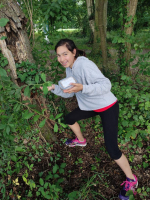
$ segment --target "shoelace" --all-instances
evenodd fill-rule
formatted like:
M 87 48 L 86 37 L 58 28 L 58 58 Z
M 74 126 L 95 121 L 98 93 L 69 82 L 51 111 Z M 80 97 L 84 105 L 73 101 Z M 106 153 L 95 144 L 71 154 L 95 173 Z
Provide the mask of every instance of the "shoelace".
M 131 182 L 126 180 L 127 181 L 124 181 L 121 185 L 121 187 L 124 183 L 125 185 L 125 189 L 126 191 L 131 190 L 132 190 L 134 195 L 136 195 L 136 192 L 134 190 L 135 182 Z M 134 189 L 131 189 L 132 188 Z

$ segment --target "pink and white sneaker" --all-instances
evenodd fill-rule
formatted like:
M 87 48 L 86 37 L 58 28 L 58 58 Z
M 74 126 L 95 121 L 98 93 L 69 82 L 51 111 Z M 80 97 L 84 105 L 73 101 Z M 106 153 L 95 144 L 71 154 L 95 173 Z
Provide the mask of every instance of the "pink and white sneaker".
M 77 139 L 79 138 L 74 138 L 76 139 L 68 139 L 65 143 L 66 145 L 70 147 L 81 146 L 86 146 L 87 145 L 86 140 L 85 138 L 83 142 L 82 142 Z
M 132 190 L 134 195 L 135 194 L 136 194 L 135 190 L 138 186 L 138 181 L 136 176 L 134 174 L 133 177 L 134 175 L 134 180 L 130 179 L 129 179 L 127 176 L 126 181 L 125 181 L 120 185 L 124 185 L 124 186 L 120 192 L 119 197 L 121 200 L 129 200 L 129 196 L 126 196 L 127 191 Z

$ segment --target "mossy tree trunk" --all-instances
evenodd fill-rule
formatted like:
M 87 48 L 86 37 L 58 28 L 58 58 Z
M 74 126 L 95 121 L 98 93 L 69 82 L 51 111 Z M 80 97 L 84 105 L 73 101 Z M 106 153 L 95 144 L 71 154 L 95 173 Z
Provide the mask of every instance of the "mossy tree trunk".
M 98 1 L 98 23 L 100 34 L 101 43 L 102 59 L 103 59 L 102 63 L 104 71 L 104 73 L 107 69 L 107 52 L 106 37 L 107 20 L 107 8 L 108 0 L 95 0 Z
M 135 16 L 138 2 L 138 0 L 129 0 L 128 4 L 127 5 L 127 16 L 129 20 L 125 25 L 125 29 L 124 27 L 125 31 L 124 29 L 126 35 L 128 36 L 128 35 L 130 36 L 132 34 L 134 26 L 133 20 Z M 126 68 L 125 71 L 127 75 L 131 75 L 130 65 L 129 61 L 131 57 L 131 44 L 130 42 L 126 42 L 125 44 L 126 48 L 126 53 L 125 51 L 124 58 L 125 58 L 127 63 L 128 63 Z
M 16 68 L 15 63 L 20 63 L 23 61 L 27 61 L 27 60 L 32 63 L 34 63 L 35 62 L 33 58 L 29 40 L 26 30 L 26 27 L 27 19 L 21 9 L 16 0 L 0 0 L 0 4 L 4 5 L 0 10 L 0 18 L 5 18 L 9 20 L 5 27 L 0 27 L 0 39 L 2 36 L 6 36 L 6 39 L 2 40 L 0 40 L 0 48 L 3 55 L 7 58 L 8 62 L 9 63 L 7 67 L 10 71 L 8 75 L 11 76 L 13 82 L 18 85 L 17 78 Z M 44 132 L 45 132 L 53 137 L 50 137 L 56 140 L 56 137 L 54 137 L 53 130 L 54 122 L 47 121 L 47 125 L 45 127 Z M 42 105 L 44 101 L 45 103 L 45 99 L 43 97 L 39 97 L 42 102 Z M 36 106 L 40 108 L 39 103 L 38 101 Z M 32 99 L 30 99 L 30 102 L 32 102 Z M 23 96 L 22 94 L 23 98 L 26 98 Z
M 95 19 L 94 23 L 95 21 L 94 26 L 94 39 L 93 43 L 92 52 L 93 54 L 97 54 L 100 53 L 101 49 L 100 44 L 100 38 L 99 23 L 98 13 L 99 11 L 99 6 L 98 8 L 99 4 L 97 0 L 95 3 Z
M 93 4 L 93 0 L 86 0 L 87 8 L 88 17 L 89 21 L 89 25 L 91 29 L 93 34 L 94 34 L 94 11 Z

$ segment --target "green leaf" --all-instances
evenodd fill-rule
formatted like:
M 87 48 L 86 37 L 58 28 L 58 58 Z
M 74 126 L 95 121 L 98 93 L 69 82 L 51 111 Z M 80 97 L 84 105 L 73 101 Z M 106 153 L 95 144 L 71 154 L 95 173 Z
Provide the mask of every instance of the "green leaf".
M 0 124 L 0 129 L 5 129 L 5 126 L 7 125 L 3 124 Z
M 42 80 L 45 82 L 46 82 L 46 76 L 43 72 L 41 75 Z
M 62 113 L 58 114 L 57 114 L 55 118 L 55 120 L 59 118 L 64 114 Z
M 23 118 L 25 119 L 29 119 L 35 114 L 33 113 L 29 113 L 29 111 L 27 109 L 23 115 Z
M 46 119 L 44 119 L 44 120 L 40 122 L 39 127 L 41 128 L 45 125 Z
M 64 173 L 64 169 L 62 168 L 60 168 L 59 171 L 60 174 Z
M 35 122 L 39 119 L 40 115 L 35 115 L 33 119 L 34 123 Z
M 62 163 L 60 166 L 61 168 L 65 168 L 66 167 L 66 163 Z
M 45 85 L 48 87 L 48 86 L 52 86 L 53 82 L 49 81 L 44 84 Z
M 4 40 L 8 37 L 5 36 L 2 36 L 0 39 L 0 40 Z
M 21 80 L 21 82 L 24 82 L 27 76 L 28 76 L 27 73 L 23 73 L 25 74 L 19 74 L 18 76 Z
M 42 187 L 44 184 L 44 182 L 42 178 L 41 179 L 40 177 L 39 182 Z
M 12 121 L 13 117 L 13 115 L 11 115 L 8 120 L 8 124 L 9 123 Z
M 55 122 L 54 128 L 54 132 L 58 132 L 58 126 Z
M 68 198 L 69 196 L 69 200 L 76 199 L 78 198 L 78 191 L 74 191 L 70 193 L 69 192 Z
M 38 85 L 39 81 L 39 75 L 36 75 L 35 77 L 35 81 Z
M 19 152 L 24 152 L 24 149 L 21 147 L 18 146 L 14 149 Z
M 0 27 L 4 27 L 8 22 L 9 20 L 5 18 L 1 18 L 0 21 Z
M 43 85 L 43 93 L 46 95 L 48 93 L 48 89 L 46 85 Z
M 13 124 L 9 124 L 10 127 L 12 132 L 16 132 L 15 127 L 15 125 Z
M 150 165 L 149 164 L 145 162 L 143 162 L 143 167 L 146 168 Z
M 7 125 L 6 128 L 6 133 L 9 134 L 10 130 L 10 126 Z
M 12 155 L 11 158 L 12 161 L 17 162 L 17 157 L 14 155 Z
M 14 107 L 13 109 L 14 111 L 18 111 L 20 108 L 20 104 L 17 103 Z M 19 108 L 19 109 L 18 110 L 18 108 Z
M 59 167 L 56 163 L 53 167 L 53 174 L 55 174 L 59 168 Z
M 24 91 L 24 95 L 28 97 L 30 97 L 30 91 L 29 86 L 27 86 Z
M 58 123 L 64 128 L 68 127 L 67 126 L 67 125 L 63 123 Z
M 5 70 L 0 67 L 0 76 L 8 77 L 7 76 L 7 74 Z

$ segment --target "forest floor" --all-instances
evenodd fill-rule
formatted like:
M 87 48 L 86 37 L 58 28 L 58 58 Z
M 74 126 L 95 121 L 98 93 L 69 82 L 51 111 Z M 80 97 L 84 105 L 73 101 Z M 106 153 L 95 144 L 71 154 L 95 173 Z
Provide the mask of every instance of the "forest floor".
M 69 147 L 64 144 L 64 141 L 68 138 L 73 138 L 75 137 L 69 128 L 65 128 L 65 132 L 57 133 L 57 137 L 58 141 L 52 143 L 53 158 L 55 158 L 56 154 L 60 154 L 60 159 L 55 161 L 59 167 L 62 163 L 66 163 L 65 172 L 60 174 L 58 170 L 57 174 L 64 180 L 61 184 L 64 194 L 68 194 L 74 191 L 80 191 L 81 196 L 83 197 L 77 200 L 110 200 L 114 199 L 119 200 L 118 196 L 121 189 L 122 188 L 121 183 L 126 179 L 125 175 L 115 162 L 110 158 L 106 150 L 104 142 L 103 133 L 100 129 L 94 128 L 95 121 L 92 119 L 89 121 L 83 120 L 85 127 L 83 134 L 87 141 L 87 147 Z M 134 174 L 137 176 L 139 184 L 138 188 L 141 188 L 141 192 L 136 194 L 135 200 L 150 200 L 150 165 L 145 168 L 143 166 L 143 162 L 145 161 L 145 157 L 149 157 L 150 152 L 150 148 L 148 149 L 150 145 L 149 137 L 148 140 L 143 142 L 143 147 L 141 148 L 138 147 L 134 148 L 128 148 L 129 145 L 133 146 L 132 141 L 127 143 L 123 145 L 119 144 L 120 149 L 128 158 Z M 48 173 L 53 171 L 53 166 L 48 165 L 51 163 L 50 155 L 45 152 L 42 156 L 40 162 L 35 162 L 32 171 L 28 171 L 28 177 L 32 177 L 36 184 L 39 185 L 39 173 L 43 172 L 43 181 Z M 25 197 L 26 192 L 30 187 L 23 182 L 22 177 L 26 169 L 25 168 L 18 174 L 20 186 L 13 187 L 13 191 L 14 189 L 17 194 L 17 191 L 22 194 L 19 196 Z M 71 112 L 77 105 L 75 97 L 65 100 L 65 104 L 68 111 Z M 37 199 L 40 200 L 46 198 L 37 198 L 36 193 L 36 187 L 33 191 L 34 196 L 26 198 L 29 200 L 33 200 Z M 68 198 L 59 198 L 59 200 L 68 200 Z M 5 191 L 9 194 L 10 186 Z M 42 140 L 39 144 L 43 145 Z M 13 196 L 9 199 L 15 199 Z M 15 176 L 11 178 L 14 180 Z M 146 194 L 147 192 L 147 196 L 142 196 Z M 59 98 L 56 100 L 59 102 Z M 12 170 L 14 167 L 12 164 Z
M 88 194 L 86 199 L 93 200 L 92 195 L 93 191 L 99 194 L 94 199 L 108 199 L 106 200 L 115 199 L 119 199 L 118 195 L 122 187 L 120 184 L 125 180 L 125 176 L 121 169 L 117 165 L 109 156 L 105 148 L 104 140 L 102 131 L 95 130 L 92 125 L 95 122 L 91 122 L 86 124 L 86 131 L 83 132 L 84 137 L 87 139 L 87 147 L 76 147 L 72 148 L 67 146 L 64 144 L 60 145 L 60 142 L 54 145 L 55 152 L 60 152 L 63 158 L 67 164 L 65 171 L 66 181 L 64 185 L 64 190 L 67 191 L 77 190 L 81 189 L 82 183 L 85 184 L 84 180 L 88 181 L 96 174 L 100 175 L 93 180 L 92 187 L 88 189 Z M 133 172 L 138 178 L 139 184 L 139 188 L 143 188 L 143 193 L 146 188 L 150 188 L 150 166 L 144 169 L 142 164 L 144 160 L 144 155 L 149 157 L 149 152 L 145 149 L 150 146 L 150 141 L 144 143 L 142 148 L 138 148 L 134 149 L 128 148 L 129 142 L 124 145 L 118 144 L 122 150 L 122 152 L 129 158 L 133 157 L 130 160 L 130 164 L 133 170 Z M 74 134 L 70 135 L 70 129 L 62 135 L 62 133 L 57 136 L 59 141 L 63 141 L 66 138 L 74 138 Z M 77 106 L 75 98 L 72 99 L 66 103 L 67 110 L 71 111 Z M 135 197 L 136 200 L 142 199 L 138 193 Z M 145 200 L 150 200 L 149 194 L 147 197 L 144 197 Z M 69 173 L 71 169 L 71 173 Z

